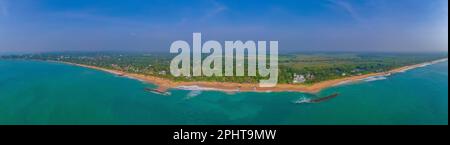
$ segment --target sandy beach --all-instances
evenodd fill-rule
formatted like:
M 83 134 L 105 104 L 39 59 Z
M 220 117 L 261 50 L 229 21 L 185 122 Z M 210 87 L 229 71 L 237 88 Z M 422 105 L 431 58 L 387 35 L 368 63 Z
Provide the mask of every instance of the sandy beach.
M 275 87 L 268 88 L 264 88 L 258 87 L 258 84 L 253 84 L 221 82 L 176 82 L 166 79 L 152 76 L 130 73 L 114 70 L 107 69 L 94 66 L 91 66 L 66 62 L 61 62 L 63 63 L 94 69 L 103 71 L 117 75 L 130 78 L 135 79 L 154 84 L 160 87 L 156 90 L 164 92 L 172 88 L 190 89 L 195 89 L 214 90 L 228 92 L 297 92 L 312 93 L 316 93 L 326 88 L 348 83 L 360 81 L 369 77 L 384 76 L 402 72 L 416 68 L 425 66 L 449 60 L 446 58 L 439 60 L 402 67 L 391 70 L 386 72 L 366 74 L 364 75 L 354 76 L 338 79 L 325 81 L 313 84 L 314 85 L 290 84 L 279 84 Z

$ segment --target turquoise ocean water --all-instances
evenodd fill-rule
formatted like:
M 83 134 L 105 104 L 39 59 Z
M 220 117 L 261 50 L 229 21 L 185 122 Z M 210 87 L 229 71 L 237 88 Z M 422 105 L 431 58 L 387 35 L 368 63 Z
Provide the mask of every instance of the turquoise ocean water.
M 340 125 L 367 124 L 371 125 L 386 124 L 390 125 L 397 124 L 403 125 L 416 124 L 448 124 L 448 62 L 441 63 L 397 74 L 375 81 L 365 81 L 327 89 L 318 94 L 324 96 L 337 92 L 341 93 L 338 97 L 322 103 L 314 104 L 294 104 L 295 101 L 304 97 L 312 97 L 308 94 L 298 93 L 245 93 L 229 94 L 211 91 L 197 91 L 171 90 L 172 96 L 162 96 L 149 93 L 144 91 L 144 87 L 156 87 L 153 85 L 95 70 L 55 63 L 31 61 L 2 61 L 0 63 L 0 124 L 131 124 L 170 125 L 174 124 L 205 125 L 212 124 L 241 125 Z

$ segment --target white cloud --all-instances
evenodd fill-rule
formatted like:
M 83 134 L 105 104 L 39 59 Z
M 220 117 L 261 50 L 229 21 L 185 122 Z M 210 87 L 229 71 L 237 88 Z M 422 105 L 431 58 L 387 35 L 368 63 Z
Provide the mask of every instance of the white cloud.
M 225 5 L 221 3 L 216 0 L 208 0 L 209 4 L 211 4 L 211 7 L 202 15 L 201 15 L 197 18 L 186 17 L 182 17 L 177 25 L 179 26 L 183 26 L 189 23 L 195 22 L 202 23 L 214 18 L 216 16 L 224 12 L 230 9 Z
M 344 0 L 329 0 L 330 2 L 338 7 L 343 9 L 346 12 L 354 19 L 357 21 L 361 21 L 362 20 L 359 14 L 355 9 L 352 4 Z
M 207 14 L 206 17 L 207 18 L 209 18 L 219 14 L 227 10 L 229 8 L 224 5 L 214 0 L 211 0 L 212 4 L 213 2 L 214 8 L 214 9 Z

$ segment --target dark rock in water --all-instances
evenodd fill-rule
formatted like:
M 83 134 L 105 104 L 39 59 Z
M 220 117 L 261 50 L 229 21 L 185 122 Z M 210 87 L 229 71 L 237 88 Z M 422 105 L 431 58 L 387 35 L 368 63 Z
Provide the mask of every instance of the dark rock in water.
M 318 103 L 326 101 L 334 98 L 338 96 L 340 94 L 336 93 L 334 94 L 333 94 L 329 96 L 321 98 L 315 99 L 313 99 L 309 102 L 314 103 Z
M 340 94 L 336 93 L 334 94 L 332 94 L 332 95 L 320 98 L 313 99 L 305 98 L 304 98 L 295 102 L 298 104 L 309 103 L 318 103 L 326 101 L 334 98 L 338 96 Z

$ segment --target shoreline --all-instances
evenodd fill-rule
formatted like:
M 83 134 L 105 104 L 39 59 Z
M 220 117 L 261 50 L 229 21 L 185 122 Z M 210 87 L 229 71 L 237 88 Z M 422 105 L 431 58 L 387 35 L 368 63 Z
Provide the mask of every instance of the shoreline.
M 312 85 L 294 84 L 278 84 L 277 86 L 269 88 L 264 88 L 258 87 L 258 84 L 246 84 L 227 82 L 175 82 L 171 80 L 166 79 L 153 76 L 139 74 L 129 73 L 121 71 L 116 70 L 112 70 L 99 67 L 86 65 L 67 62 L 57 61 L 51 61 L 53 62 L 62 63 L 77 66 L 98 70 L 120 76 L 138 80 L 157 85 L 158 87 L 156 90 L 163 92 L 165 92 L 169 89 L 199 90 L 204 90 L 219 91 L 231 93 L 238 92 L 294 92 L 311 93 L 315 93 L 319 92 L 324 89 L 354 82 L 358 82 L 371 77 L 386 76 L 393 74 L 404 72 L 409 70 L 426 66 L 442 62 L 448 61 L 448 58 L 444 58 L 437 60 L 396 68 L 386 72 L 374 73 L 356 76 L 352 76 L 338 79 L 323 81 Z

